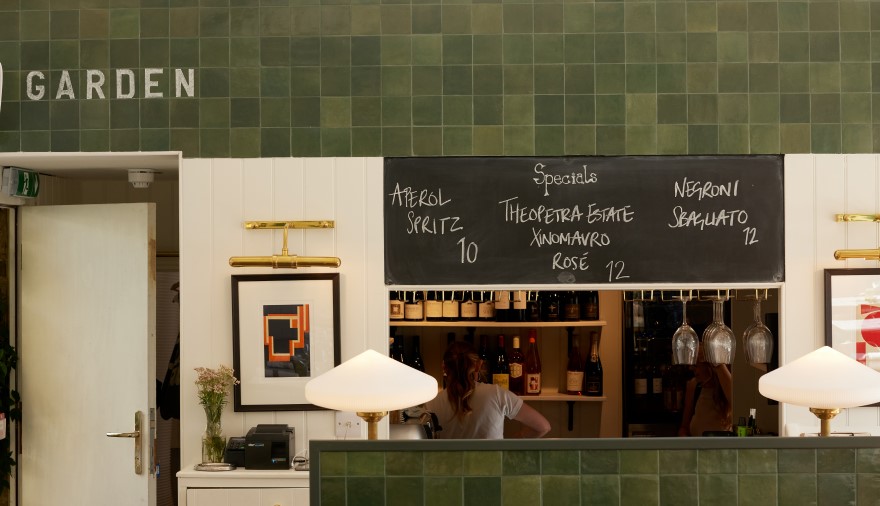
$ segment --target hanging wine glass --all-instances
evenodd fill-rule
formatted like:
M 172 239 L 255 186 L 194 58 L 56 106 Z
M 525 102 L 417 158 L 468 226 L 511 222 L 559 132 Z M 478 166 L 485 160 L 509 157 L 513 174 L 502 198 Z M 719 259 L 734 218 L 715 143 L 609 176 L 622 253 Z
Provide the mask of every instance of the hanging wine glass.
M 682 304 L 682 323 L 675 332 L 672 338 L 673 364 L 692 365 L 696 364 L 697 353 L 697 349 L 699 338 L 695 330 L 688 324 L 687 315 L 687 302 L 691 298 L 683 295 L 680 297 Z
M 706 360 L 714 366 L 721 364 L 732 364 L 734 359 L 736 338 L 732 331 L 723 321 L 723 304 L 726 298 L 721 296 L 712 298 L 713 308 L 713 321 L 705 330 L 702 336 L 702 341 Z
M 747 327 L 743 334 L 743 344 L 748 363 L 752 365 L 769 364 L 772 358 L 774 342 L 773 335 L 769 328 L 765 326 L 762 320 L 761 301 L 761 297 L 756 297 L 753 306 L 754 323 Z

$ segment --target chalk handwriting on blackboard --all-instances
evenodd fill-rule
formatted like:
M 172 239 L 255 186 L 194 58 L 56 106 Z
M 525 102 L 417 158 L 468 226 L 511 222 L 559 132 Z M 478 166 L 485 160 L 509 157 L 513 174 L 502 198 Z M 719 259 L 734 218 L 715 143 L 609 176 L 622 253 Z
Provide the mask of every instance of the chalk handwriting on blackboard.
M 592 283 L 783 281 L 782 157 L 774 156 L 685 157 L 445 158 L 389 158 L 385 160 L 385 229 L 386 283 L 393 284 Z

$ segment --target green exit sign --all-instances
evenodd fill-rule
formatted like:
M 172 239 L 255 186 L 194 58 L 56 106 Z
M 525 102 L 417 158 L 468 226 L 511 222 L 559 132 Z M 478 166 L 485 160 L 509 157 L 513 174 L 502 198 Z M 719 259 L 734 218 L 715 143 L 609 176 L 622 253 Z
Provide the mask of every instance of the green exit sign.
M 3 170 L 3 188 L 8 195 L 16 197 L 33 198 L 37 196 L 39 192 L 39 174 L 36 172 L 16 167 L 5 167 Z

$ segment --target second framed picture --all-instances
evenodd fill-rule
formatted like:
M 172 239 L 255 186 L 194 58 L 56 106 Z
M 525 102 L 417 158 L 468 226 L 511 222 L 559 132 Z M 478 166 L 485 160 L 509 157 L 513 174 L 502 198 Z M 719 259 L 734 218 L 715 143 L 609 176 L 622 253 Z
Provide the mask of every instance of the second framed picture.
M 232 275 L 232 328 L 233 366 L 241 383 L 234 387 L 234 411 L 278 411 L 323 409 L 307 402 L 304 393 L 305 385 L 311 378 L 328 371 L 340 363 L 339 274 Z
M 825 269 L 825 340 L 827 345 L 876 370 L 880 370 L 880 268 L 859 268 L 857 269 Z

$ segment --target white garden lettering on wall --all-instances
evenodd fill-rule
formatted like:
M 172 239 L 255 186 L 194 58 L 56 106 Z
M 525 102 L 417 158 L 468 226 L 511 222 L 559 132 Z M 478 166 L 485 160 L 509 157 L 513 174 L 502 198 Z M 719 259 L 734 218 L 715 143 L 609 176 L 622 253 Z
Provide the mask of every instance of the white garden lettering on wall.
M 111 75 L 113 83 L 110 83 L 104 71 L 96 69 L 85 69 L 85 90 L 78 90 L 71 78 L 70 70 L 63 70 L 58 78 L 54 100 L 83 98 L 87 100 L 112 98 L 119 99 L 146 98 L 165 98 L 165 93 L 159 89 L 162 80 L 166 78 L 164 68 L 145 68 L 139 76 L 131 69 L 116 69 Z M 173 69 L 173 87 L 174 97 L 193 97 L 195 88 L 195 69 Z M 26 76 L 26 94 L 31 101 L 38 101 L 47 98 L 48 84 L 45 74 L 40 71 L 31 71 Z M 139 83 L 137 77 L 141 78 Z

